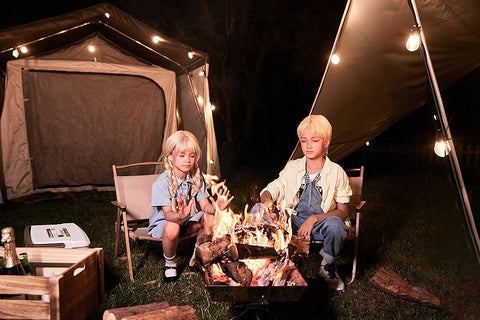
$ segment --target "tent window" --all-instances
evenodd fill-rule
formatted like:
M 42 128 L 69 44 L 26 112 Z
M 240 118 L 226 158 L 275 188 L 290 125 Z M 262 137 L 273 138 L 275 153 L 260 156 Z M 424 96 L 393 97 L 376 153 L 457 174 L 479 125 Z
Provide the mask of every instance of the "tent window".
M 34 188 L 61 186 L 78 186 L 87 184 L 100 185 L 113 185 L 111 165 L 135 162 L 157 160 L 161 151 L 165 121 L 165 99 L 163 90 L 150 80 L 142 77 L 127 75 L 70 73 L 66 72 L 22 71 L 25 105 L 25 111 L 29 149 L 31 158 Z

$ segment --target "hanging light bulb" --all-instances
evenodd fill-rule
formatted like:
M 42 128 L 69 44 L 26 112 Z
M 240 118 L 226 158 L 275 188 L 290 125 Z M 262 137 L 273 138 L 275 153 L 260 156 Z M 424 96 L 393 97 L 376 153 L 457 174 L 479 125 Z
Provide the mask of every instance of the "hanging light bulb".
M 215 105 L 211 104 L 210 103 L 210 107 L 211 111 L 214 111 L 216 109 Z
M 157 43 L 162 42 L 163 42 L 166 40 L 161 37 L 157 35 L 155 35 L 154 37 L 153 35 L 152 41 L 157 44 Z
M 92 53 L 96 51 L 94 50 L 96 50 L 94 45 L 89 45 L 88 47 L 88 51 Z
M 13 57 L 18 58 L 19 56 L 19 51 L 16 49 L 15 48 L 12 52 Z
M 451 149 L 448 142 L 442 139 L 437 139 L 434 146 L 434 151 L 436 155 L 440 157 L 444 157 L 450 153 Z
M 417 29 L 415 28 L 411 30 L 409 37 L 406 43 L 406 49 L 411 52 L 417 51 L 420 46 L 420 36 Z
M 21 45 L 20 50 L 23 54 L 26 54 L 28 52 L 28 48 L 24 46 L 22 46 Z
M 106 13 L 104 14 L 107 19 L 111 18 L 110 17 L 110 14 L 108 12 L 104 12 Z
M 194 53 L 191 51 L 189 51 L 188 54 L 189 59 L 193 59 Z
M 333 54 L 331 58 L 331 62 L 336 65 L 337 64 L 340 62 L 340 58 L 336 53 L 334 54 Z

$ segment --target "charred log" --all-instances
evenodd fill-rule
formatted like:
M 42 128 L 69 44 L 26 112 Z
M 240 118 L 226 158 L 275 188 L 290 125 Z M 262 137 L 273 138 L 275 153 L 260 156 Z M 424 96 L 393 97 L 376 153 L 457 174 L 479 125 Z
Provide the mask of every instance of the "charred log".
M 276 258 L 280 257 L 276 250 L 272 247 L 268 247 L 260 246 L 245 244 L 237 243 L 236 245 L 239 259 L 258 258 Z
M 278 225 L 272 224 L 263 223 L 256 225 L 243 225 L 235 227 L 235 234 L 237 238 L 240 243 L 245 239 L 251 237 L 251 235 L 256 233 L 258 229 L 269 241 L 275 241 L 273 234 L 276 234 L 280 228 Z M 284 229 L 282 233 L 285 233 Z
M 243 286 L 250 286 L 251 281 L 253 276 L 252 272 L 243 262 L 239 261 L 229 261 L 221 266 L 226 275 L 230 277 L 235 281 Z

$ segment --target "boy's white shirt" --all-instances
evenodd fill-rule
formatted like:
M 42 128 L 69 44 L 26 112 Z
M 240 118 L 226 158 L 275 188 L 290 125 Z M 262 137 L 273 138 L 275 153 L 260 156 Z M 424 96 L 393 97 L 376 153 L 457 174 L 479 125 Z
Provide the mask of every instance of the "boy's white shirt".
M 294 209 L 298 203 L 298 197 L 295 197 L 304 179 L 306 167 L 306 156 L 295 160 L 290 160 L 279 174 L 278 178 L 268 184 L 260 193 L 260 196 L 264 191 L 269 191 L 274 201 L 278 204 L 282 204 L 284 209 L 291 214 L 296 214 Z M 349 203 L 352 191 L 349 185 L 349 180 L 347 175 L 341 166 L 333 162 L 326 156 L 325 164 L 320 172 L 321 176 L 317 184 L 322 187 L 322 200 L 321 207 L 324 212 L 328 212 L 334 210 L 338 203 Z

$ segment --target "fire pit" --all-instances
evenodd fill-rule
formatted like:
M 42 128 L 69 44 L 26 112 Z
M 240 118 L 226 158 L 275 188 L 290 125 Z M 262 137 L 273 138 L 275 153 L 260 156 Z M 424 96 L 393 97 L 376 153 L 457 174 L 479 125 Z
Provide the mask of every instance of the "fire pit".
M 215 216 L 213 237 L 196 247 L 196 259 L 203 267 L 206 288 L 212 300 L 221 302 L 242 303 L 256 303 L 265 304 L 269 302 L 298 301 L 307 287 L 306 282 L 293 262 L 292 258 L 308 254 L 309 239 L 292 238 L 290 217 L 282 210 L 277 210 L 274 215 L 261 212 L 254 214 L 249 213 L 247 206 L 242 214 L 236 214 L 229 208 L 225 210 L 216 210 Z M 218 195 L 217 191 L 221 188 L 225 188 L 224 183 L 217 184 L 210 181 L 212 193 Z

